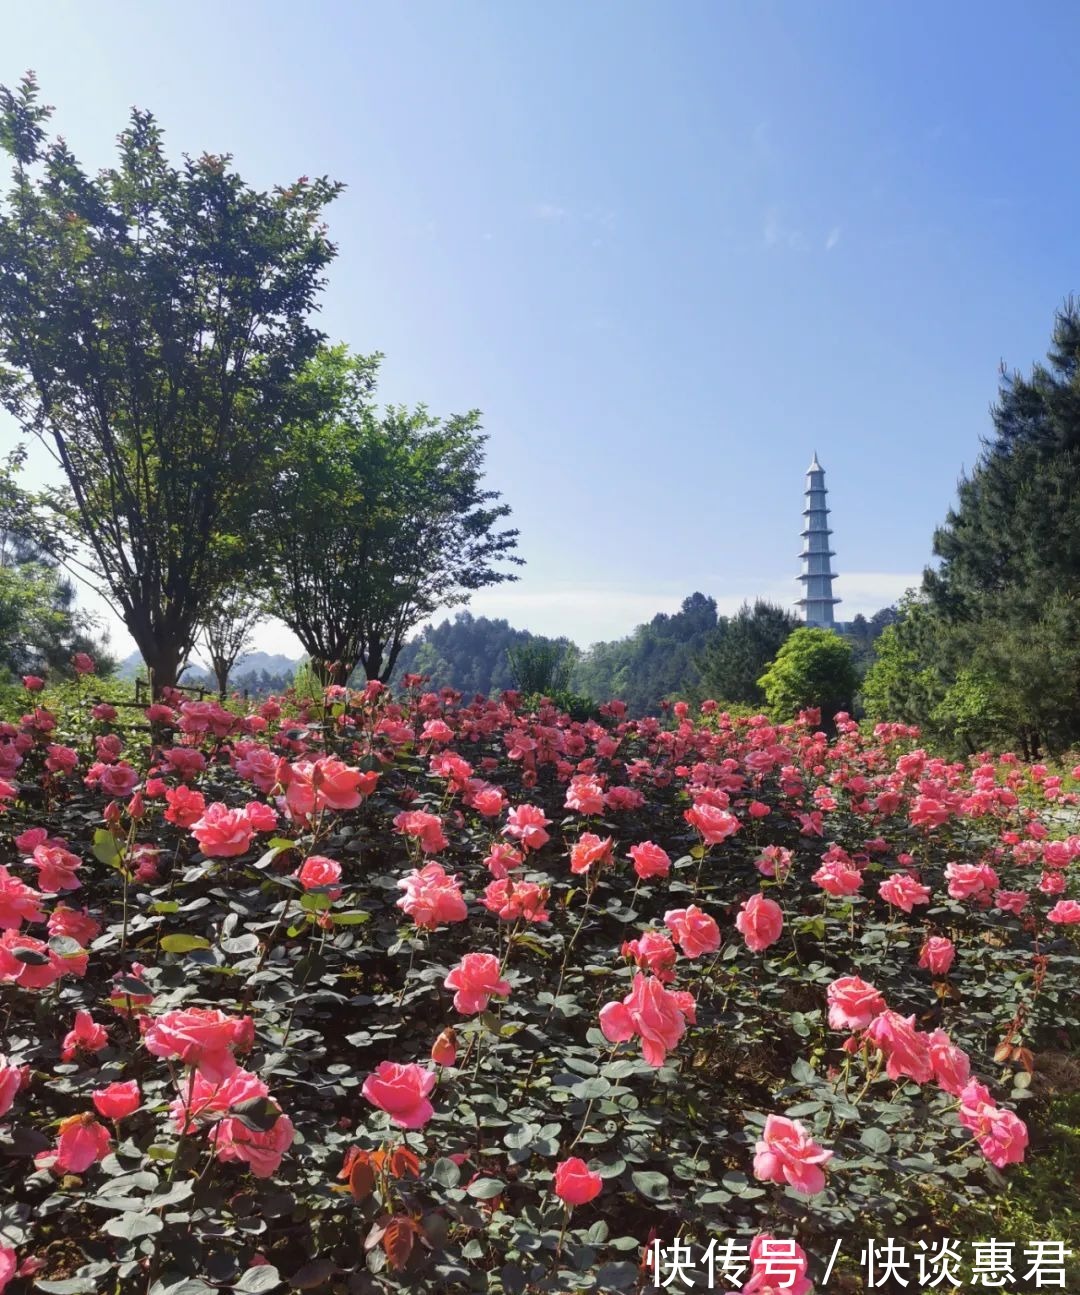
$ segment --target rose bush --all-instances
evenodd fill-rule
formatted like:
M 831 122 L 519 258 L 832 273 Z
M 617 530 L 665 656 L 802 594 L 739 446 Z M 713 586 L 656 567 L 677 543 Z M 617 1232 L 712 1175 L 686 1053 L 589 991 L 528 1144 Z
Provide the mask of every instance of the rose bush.
M 0 1059 L 0 1287 L 17 1271 L 43 1291 L 193 1295 L 218 1289 L 563 1291 L 643 1289 L 648 1244 L 681 1239 L 697 1257 L 713 1237 L 753 1247 L 746 1291 L 770 1288 L 757 1260 L 781 1237 L 797 1290 L 809 1290 L 837 1236 L 939 1238 L 951 1203 L 979 1201 L 1040 1144 L 1038 1078 L 1043 1057 L 1073 1049 L 1080 1033 L 1076 783 L 1006 755 L 950 764 L 920 750 L 914 730 L 886 724 L 867 734 L 842 715 L 830 740 L 808 715 L 790 726 L 681 707 L 673 723 L 628 719 L 617 701 L 587 721 L 541 706 L 428 692 L 412 677 L 406 691 L 329 689 L 322 703 L 275 698 L 247 714 L 169 694 L 135 724 L 81 692 L 63 708 L 31 681 L 24 710 L 0 725 L 0 984 L 6 1023 Z

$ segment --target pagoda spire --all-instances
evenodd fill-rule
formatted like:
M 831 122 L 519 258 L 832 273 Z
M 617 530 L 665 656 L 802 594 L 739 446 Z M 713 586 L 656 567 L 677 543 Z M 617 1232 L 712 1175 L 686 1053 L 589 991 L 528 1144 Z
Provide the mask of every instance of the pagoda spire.
M 836 555 L 829 547 L 831 532 L 828 525 L 829 510 L 826 504 L 827 494 L 823 470 L 815 449 L 812 461 L 806 473 L 803 541 L 803 548 L 800 556 L 803 568 L 799 578 L 803 585 L 803 596 L 796 604 L 803 609 L 806 626 L 831 628 L 835 625 L 833 607 L 841 600 L 832 595 L 832 581 L 837 577 L 831 568 L 831 558 Z

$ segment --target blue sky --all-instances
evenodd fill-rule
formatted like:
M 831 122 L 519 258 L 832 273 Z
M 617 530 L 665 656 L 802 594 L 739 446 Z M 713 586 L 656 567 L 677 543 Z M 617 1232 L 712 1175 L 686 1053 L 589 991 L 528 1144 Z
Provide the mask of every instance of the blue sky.
M 102 1 L 10 6 L 5 14 L 0 81 L 35 68 L 59 130 L 87 166 L 105 165 L 132 103 L 155 111 L 173 152 L 231 151 L 244 178 L 262 186 L 323 172 L 349 185 L 327 215 L 340 250 L 323 303 L 322 328 L 361 351 L 385 351 L 382 395 L 447 413 L 479 406 L 489 435 L 488 479 L 512 507 L 527 565 L 518 584 L 478 595 L 472 609 L 583 642 L 616 636 L 698 588 L 731 610 L 745 597 L 795 598 L 803 472 L 815 447 L 827 470 L 843 617 L 892 602 L 929 559 L 931 536 L 988 427 L 999 359 L 1025 369 L 1045 352 L 1055 307 L 1076 286 L 1075 50 L 1080 46 L 1080 8 L 1071 4 L 674 3 L 351 3 L 272 0 L 150 5 Z M 263 645 L 284 648 L 288 635 L 274 630 Z

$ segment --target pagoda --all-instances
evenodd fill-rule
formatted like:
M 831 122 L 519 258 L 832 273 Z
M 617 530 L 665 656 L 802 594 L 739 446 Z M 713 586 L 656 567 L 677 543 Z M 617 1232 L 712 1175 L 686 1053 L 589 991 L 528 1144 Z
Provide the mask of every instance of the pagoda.
M 828 524 L 829 509 L 826 505 L 826 491 L 823 467 L 819 464 L 816 452 L 806 474 L 803 540 L 803 548 L 800 556 L 803 568 L 799 578 L 803 585 L 803 596 L 797 603 L 804 611 L 804 619 L 807 626 L 833 628 L 835 624 L 833 607 L 841 600 L 833 596 L 832 583 L 836 576 L 829 565 L 834 553 L 829 546 L 830 530 Z

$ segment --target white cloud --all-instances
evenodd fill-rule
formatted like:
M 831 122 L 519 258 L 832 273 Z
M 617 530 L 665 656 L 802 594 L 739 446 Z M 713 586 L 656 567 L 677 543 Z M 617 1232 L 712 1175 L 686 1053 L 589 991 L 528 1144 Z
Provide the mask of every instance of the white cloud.
M 545 221 L 562 221 L 568 214 L 567 209 L 560 205 L 550 202 L 541 202 L 534 205 L 532 212 L 535 218 Z
M 825 249 L 827 253 L 832 250 L 839 244 L 841 237 L 841 226 L 834 226 L 828 233 L 825 243 Z

